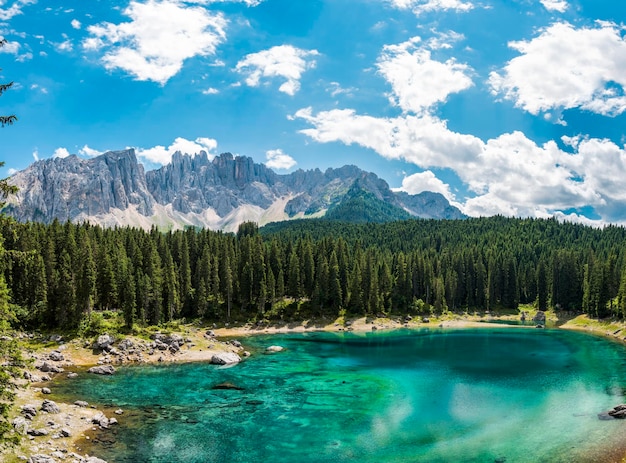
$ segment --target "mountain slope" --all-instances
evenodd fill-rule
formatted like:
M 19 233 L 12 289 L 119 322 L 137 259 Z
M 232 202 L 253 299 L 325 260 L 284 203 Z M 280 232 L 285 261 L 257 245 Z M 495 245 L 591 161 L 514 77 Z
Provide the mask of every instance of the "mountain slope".
M 21 221 L 33 220 L 47 222 L 54 220 L 88 221 L 106 226 L 128 225 L 149 228 L 154 225 L 166 229 L 195 226 L 234 231 L 243 221 L 254 221 L 260 224 L 297 218 L 320 217 L 326 214 L 338 220 L 365 221 L 384 221 L 410 217 L 441 218 L 464 218 L 462 214 L 438 193 L 425 192 L 418 195 L 393 192 L 385 181 L 354 166 L 345 166 L 337 169 L 298 171 L 281 176 L 264 165 L 254 163 L 251 158 L 224 153 L 211 159 L 203 152 L 194 156 L 178 153 L 173 156 L 171 163 L 156 170 L 145 172 L 132 149 L 110 152 L 86 161 L 76 156 L 38 161 L 12 177 L 10 181 L 21 189 L 9 202 L 4 212 Z

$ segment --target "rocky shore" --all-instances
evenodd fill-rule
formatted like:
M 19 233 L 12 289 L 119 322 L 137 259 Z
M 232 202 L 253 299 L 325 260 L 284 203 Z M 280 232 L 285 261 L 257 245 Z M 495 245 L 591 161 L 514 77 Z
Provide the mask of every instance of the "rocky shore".
M 116 429 L 124 419 L 124 411 L 120 409 L 106 413 L 78 398 L 72 403 L 55 400 L 54 379 L 61 377 L 71 380 L 82 374 L 105 375 L 114 375 L 118 365 L 148 363 L 204 361 L 219 364 L 236 363 L 249 354 L 238 341 L 220 341 L 212 330 L 193 330 L 184 335 L 176 333 L 154 333 L 149 340 L 132 337 L 115 337 L 108 334 L 101 335 L 93 342 L 75 339 L 66 343 L 62 336 L 53 335 L 41 340 L 49 347 L 39 348 L 29 354 L 33 367 L 25 371 L 23 378 L 18 380 L 21 387 L 18 391 L 12 418 L 13 432 L 22 436 L 18 447 L 6 449 L 0 454 L 0 460 L 7 463 L 25 461 L 29 463 L 107 463 L 102 459 L 83 453 L 82 446 L 97 432 L 101 441 L 115 442 Z M 34 338 L 33 334 L 26 337 Z
M 24 373 L 14 410 L 13 424 L 14 432 L 22 435 L 21 444 L 0 454 L 0 460 L 9 463 L 24 461 L 31 463 L 103 463 L 101 459 L 85 453 L 83 449 L 96 434 L 101 441 L 114 442 L 118 427 L 124 425 L 124 410 L 100 410 L 77 397 L 70 403 L 64 403 L 62 399 L 55 397 L 53 378 L 64 377 L 71 380 L 79 375 L 114 375 L 119 365 L 131 364 L 203 361 L 220 365 L 236 363 L 250 355 L 241 342 L 232 338 L 258 334 L 317 331 L 349 331 L 364 333 L 369 331 L 404 328 L 464 328 L 473 327 L 522 328 L 521 326 L 484 323 L 497 319 L 488 314 L 480 316 L 453 316 L 443 319 L 415 318 L 360 318 L 348 320 L 339 319 L 331 322 L 309 321 L 292 324 L 283 323 L 279 324 L 260 323 L 234 327 L 224 327 L 209 329 L 189 325 L 183 326 L 180 332 L 153 332 L 149 339 L 130 336 L 102 335 L 93 340 L 75 339 L 67 341 L 55 334 L 32 342 L 38 346 L 29 354 L 33 361 L 33 367 Z M 281 352 L 281 346 L 270 346 L 266 352 Z M 499 320 L 519 320 L 519 317 L 509 316 Z

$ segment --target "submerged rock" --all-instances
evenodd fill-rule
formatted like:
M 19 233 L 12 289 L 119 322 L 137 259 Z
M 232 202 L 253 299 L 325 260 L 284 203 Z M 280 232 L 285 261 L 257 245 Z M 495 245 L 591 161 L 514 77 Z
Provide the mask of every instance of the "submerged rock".
M 236 353 L 230 352 L 221 352 L 214 354 L 211 358 L 211 364 L 224 365 L 240 363 L 241 359 Z
M 283 346 L 273 345 L 266 348 L 266 352 L 271 353 L 280 352 L 284 350 Z
M 223 382 L 212 387 L 213 390 L 244 390 L 244 388 L 229 382 Z

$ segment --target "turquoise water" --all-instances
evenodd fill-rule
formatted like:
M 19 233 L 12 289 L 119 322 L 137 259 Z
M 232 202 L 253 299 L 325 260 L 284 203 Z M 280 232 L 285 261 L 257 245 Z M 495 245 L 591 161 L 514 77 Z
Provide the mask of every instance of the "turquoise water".
M 111 462 L 364 462 L 490 462 L 591 461 L 600 449 L 610 448 L 626 429 L 625 421 L 599 421 L 596 414 L 624 401 L 622 392 L 626 386 L 626 352 L 622 345 L 579 333 L 553 330 L 483 328 L 476 330 L 439 330 L 378 332 L 365 335 L 317 333 L 246 337 L 244 344 L 255 355 L 232 368 L 222 368 L 202 363 L 120 368 L 114 377 L 97 377 L 85 374 L 56 386 L 56 391 L 78 399 L 125 410 L 113 441 L 90 450 Z M 213 385 L 229 381 L 244 390 L 212 390 Z M 287 349 L 277 354 L 262 354 L 264 348 L 278 343 Z

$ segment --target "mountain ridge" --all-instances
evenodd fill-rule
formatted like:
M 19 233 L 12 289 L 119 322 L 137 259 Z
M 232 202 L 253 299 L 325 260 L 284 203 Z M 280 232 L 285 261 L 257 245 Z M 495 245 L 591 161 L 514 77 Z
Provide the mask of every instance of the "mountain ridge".
M 146 171 L 138 161 L 133 149 L 108 152 L 90 159 L 84 159 L 75 155 L 38 161 L 11 177 L 11 182 L 20 188 L 18 194 L 9 199 L 4 212 L 21 221 L 40 221 L 48 223 L 54 220 L 87 221 L 105 226 L 137 226 L 143 228 L 157 227 L 168 229 L 196 226 L 233 231 L 244 221 L 254 221 L 262 225 L 269 222 L 323 216 L 344 201 L 351 190 L 363 190 L 370 203 L 382 202 L 390 217 L 408 216 L 443 219 L 457 219 L 466 217 L 439 193 L 425 192 L 415 195 L 391 191 L 386 181 L 353 165 L 336 168 L 304 170 L 300 169 L 288 174 L 278 174 L 263 164 L 257 164 L 249 157 L 223 153 L 211 158 L 203 151 L 195 155 L 175 153 L 170 163 L 154 170 Z

